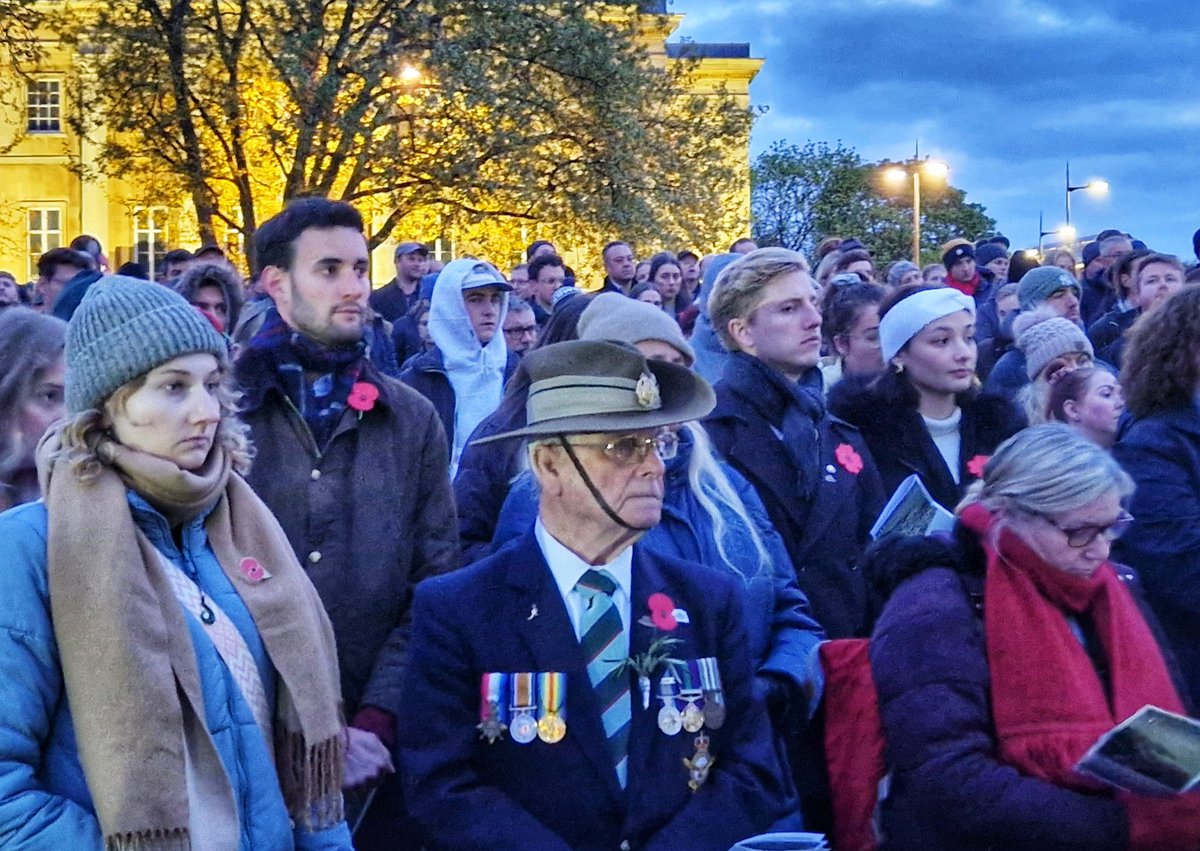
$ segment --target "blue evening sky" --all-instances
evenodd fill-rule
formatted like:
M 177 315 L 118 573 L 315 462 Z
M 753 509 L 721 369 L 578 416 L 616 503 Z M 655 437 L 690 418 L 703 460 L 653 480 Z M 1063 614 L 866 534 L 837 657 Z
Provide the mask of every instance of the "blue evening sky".
M 1065 164 L 1069 159 L 1073 184 L 1101 177 L 1112 185 L 1108 198 L 1096 199 L 1084 192 L 1072 193 L 1072 222 L 1083 236 L 1113 226 L 1129 232 L 1152 246 L 1192 260 L 1191 235 L 1200 225 L 1200 5 L 1193 0 L 695 0 L 671 0 L 669 11 L 687 16 L 673 39 L 750 42 L 751 55 L 767 60 L 751 89 L 753 102 L 769 108 L 753 130 L 752 153 L 758 154 L 776 140 L 844 142 L 869 160 L 910 157 L 917 138 L 922 150 L 950 164 L 952 183 L 985 208 L 1017 248 L 1037 244 L 1039 210 L 1049 231 L 1064 222 Z

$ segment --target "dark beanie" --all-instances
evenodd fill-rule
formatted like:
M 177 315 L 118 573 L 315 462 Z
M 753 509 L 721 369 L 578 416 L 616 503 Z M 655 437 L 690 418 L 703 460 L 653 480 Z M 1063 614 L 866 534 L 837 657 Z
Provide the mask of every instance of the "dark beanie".
M 1002 258 L 1008 258 L 1008 253 L 1004 246 L 993 242 L 989 242 L 975 249 L 974 255 L 976 262 L 979 266 L 985 266 L 994 260 Z
M 1082 251 L 1082 259 L 1085 267 L 1099 257 L 1100 250 L 1098 241 L 1086 244 Z
M 941 249 L 942 263 L 948 271 L 956 263 L 965 258 L 975 258 L 975 249 L 970 241 L 960 238 L 951 240 L 943 245 Z

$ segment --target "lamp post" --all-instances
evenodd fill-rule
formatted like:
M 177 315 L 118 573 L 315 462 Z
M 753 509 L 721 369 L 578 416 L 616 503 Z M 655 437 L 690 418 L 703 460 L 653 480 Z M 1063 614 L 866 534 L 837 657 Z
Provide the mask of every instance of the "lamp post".
M 1075 228 L 1068 223 L 1060 226 L 1051 231 L 1044 231 L 1043 213 L 1039 211 L 1039 227 L 1038 258 L 1040 263 L 1043 256 L 1043 241 L 1045 236 L 1050 235 L 1057 235 L 1060 240 L 1060 245 L 1071 241 L 1073 244 L 1077 232 Z
M 1100 179 L 1093 179 L 1084 184 L 1076 186 L 1071 185 L 1069 160 L 1066 164 L 1066 176 L 1065 207 L 1066 225 L 1071 226 L 1071 193 L 1082 190 L 1087 190 L 1097 196 L 1105 195 L 1109 189 L 1109 185 L 1107 181 Z
M 918 149 L 913 158 L 889 166 L 883 173 L 886 180 L 897 185 L 903 183 L 906 178 L 911 176 L 913 189 L 913 223 L 912 246 L 913 263 L 920 267 L 920 233 L 921 221 L 920 206 L 921 176 L 923 172 L 928 178 L 943 179 L 947 176 L 949 169 L 947 164 L 938 160 L 933 160 L 928 157 L 920 158 Z

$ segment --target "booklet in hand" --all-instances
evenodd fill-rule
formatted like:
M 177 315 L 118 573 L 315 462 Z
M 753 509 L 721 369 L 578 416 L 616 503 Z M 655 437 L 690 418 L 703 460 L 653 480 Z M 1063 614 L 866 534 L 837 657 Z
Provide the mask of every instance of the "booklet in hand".
M 950 532 L 953 528 L 955 519 L 953 514 L 933 499 L 917 475 L 913 474 L 903 480 L 887 503 L 870 531 L 872 538 L 877 540 L 891 534 L 924 536 L 939 532 Z
M 1075 766 L 1076 770 L 1116 787 L 1138 793 L 1157 796 L 1177 795 L 1193 790 L 1200 781 L 1200 723 L 1195 720 L 1148 705 L 1103 735 Z

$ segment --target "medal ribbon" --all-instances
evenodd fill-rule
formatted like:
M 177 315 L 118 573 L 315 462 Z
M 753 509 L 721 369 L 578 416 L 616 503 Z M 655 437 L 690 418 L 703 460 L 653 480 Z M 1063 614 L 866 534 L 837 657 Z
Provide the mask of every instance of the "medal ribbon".
M 533 708 L 535 704 L 533 697 L 533 674 L 528 672 L 514 673 L 513 698 L 513 709 L 520 709 Z
M 683 691 L 688 692 L 697 691 L 695 684 L 700 683 L 703 689 L 703 682 L 698 661 L 694 659 L 688 659 L 682 673 L 683 677 Z
M 714 691 L 720 693 L 722 690 L 722 685 L 716 657 L 705 657 L 695 661 L 698 663 L 699 675 L 702 684 L 702 688 L 706 691 Z
M 542 704 L 542 715 L 561 715 L 565 674 L 560 672 L 543 672 L 538 674 L 540 695 Z
M 481 720 L 486 720 L 494 714 L 498 720 L 503 720 L 504 707 L 503 698 L 504 687 L 507 674 L 495 672 L 488 672 L 483 675 L 481 682 L 481 706 L 480 710 Z

